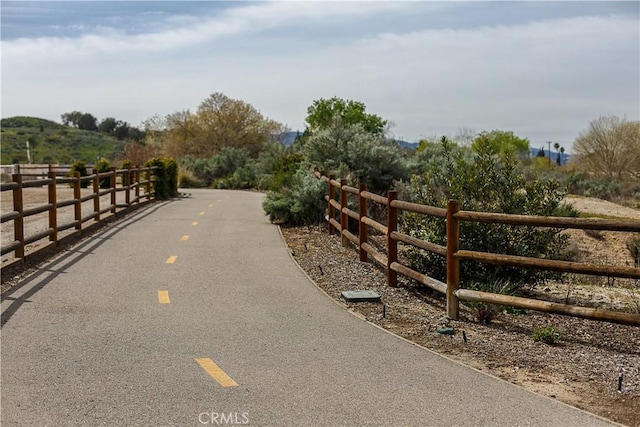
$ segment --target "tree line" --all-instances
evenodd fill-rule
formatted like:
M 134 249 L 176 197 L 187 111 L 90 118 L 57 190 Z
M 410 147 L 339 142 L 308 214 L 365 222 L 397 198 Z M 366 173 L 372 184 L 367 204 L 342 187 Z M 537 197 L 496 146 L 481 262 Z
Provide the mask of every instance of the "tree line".
M 111 117 L 107 117 L 99 121 L 96 117 L 89 113 L 85 113 L 78 111 L 73 111 L 61 114 L 61 120 L 63 125 L 71 126 L 83 130 L 101 132 L 117 138 L 119 140 L 124 140 L 128 139 L 140 142 L 144 140 L 145 132 L 136 127 L 132 126 L 127 122 Z

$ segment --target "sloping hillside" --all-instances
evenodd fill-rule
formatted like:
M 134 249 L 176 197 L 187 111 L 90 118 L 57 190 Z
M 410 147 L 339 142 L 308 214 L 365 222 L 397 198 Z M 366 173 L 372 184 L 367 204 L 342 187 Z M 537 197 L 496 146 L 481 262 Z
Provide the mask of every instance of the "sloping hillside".
M 76 160 L 82 160 L 88 163 L 92 163 L 97 159 L 103 157 L 111 161 L 123 150 L 123 143 L 115 138 L 98 132 L 81 130 L 39 118 L 18 116 L 2 119 L 0 123 L 1 147 L 1 164 L 22 163 L 28 163 L 27 150 L 27 140 L 29 144 L 32 163 L 58 163 L 69 164 Z

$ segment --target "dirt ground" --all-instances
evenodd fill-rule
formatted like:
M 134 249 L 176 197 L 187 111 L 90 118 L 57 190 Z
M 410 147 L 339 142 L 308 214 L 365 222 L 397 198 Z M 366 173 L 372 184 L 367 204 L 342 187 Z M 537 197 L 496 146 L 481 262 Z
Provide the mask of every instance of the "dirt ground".
M 478 311 L 475 307 L 461 306 L 461 321 L 450 321 L 445 316 L 445 301 L 441 296 L 409 281 L 402 281 L 398 288 L 387 288 L 384 272 L 372 263 L 361 263 L 353 247 L 342 248 L 338 237 L 328 235 L 324 227 L 283 228 L 283 235 L 296 261 L 326 293 L 338 301 L 343 290 L 372 289 L 382 295 L 382 303 L 347 304 L 349 309 L 360 313 L 370 321 L 423 346 L 538 393 L 551 397 L 626 425 L 640 427 L 640 328 L 585 320 L 533 312 L 512 311 L 496 311 L 493 322 L 486 324 L 478 322 Z M 576 275 L 567 275 L 560 281 L 547 283 L 534 289 L 531 293 L 540 299 L 640 314 L 640 287 L 632 280 L 609 281 L 605 279 Z M 582 261 L 618 265 L 633 265 L 634 260 L 626 246 L 630 233 L 604 232 L 590 235 L 581 230 L 569 231 L 574 249 Z M 582 212 L 611 217 L 640 218 L 640 211 L 596 199 L 570 197 L 566 199 Z M 562 339 L 554 346 L 534 341 L 531 336 L 533 330 L 551 324 L 562 332 Z M 32 235 L 47 228 L 48 218 L 46 214 L 34 216 L 25 222 L 25 235 Z M 46 201 L 46 189 L 27 189 L 24 196 L 26 208 L 39 205 Z M 2 224 L 2 244 L 13 240 L 13 221 Z M 12 210 L 11 192 L 3 192 L 0 206 L 3 214 Z M 59 214 L 61 223 L 73 220 L 73 208 L 66 208 Z M 454 337 L 437 334 L 436 330 L 444 326 L 454 327 Z M 72 198 L 71 188 L 60 188 L 59 201 Z M 83 204 L 83 216 L 92 209 L 92 201 Z M 11 259 L 11 254 L 2 257 L 2 266 Z M 621 392 L 617 386 L 621 375 L 622 379 Z M 100 205 L 109 203 L 107 195 Z
M 342 248 L 338 236 L 329 236 L 325 227 L 282 227 L 283 236 L 298 264 L 332 298 L 340 301 L 343 290 L 372 289 L 381 295 L 382 303 L 345 303 L 349 309 L 361 314 L 368 320 L 421 345 L 481 370 L 536 392 L 629 426 L 640 426 L 640 328 L 521 310 L 497 310 L 493 321 L 489 324 L 479 323 L 477 307 L 461 306 L 461 321 L 450 321 L 445 316 L 445 301 L 443 297 L 410 281 L 405 281 L 397 288 L 387 288 L 384 272 L 372 263 L 361 263 L 354 247 Z M 532 297 L 553 301 L 640 314 L 640 289 L 633 280 L 619 280 L 612 283 L 605 278 L 594 278 L 578 275 L 566 275 L 561 281 L 545 283 L 531 291 Z M 605 232 L 595 237 L 580 230 L 571 233 L 571 242 L 577 248 L 580 259 L 585 262 L 632 266 L 634 261 L 625 243 L 633 236 L 629 233 Z M 580 211 L 609 216 L 640 218 L 640 211 L 614 205 L 600 200 L 570 197 L 566 199 Z M 532 331 L 551 324 L 563 334 L 561 339 L 555 346 L 533 341 Z M 445 326 L 454 327 L 454 337 L 438 334 L 437 330 Z M 621 375 L 622 381 L 620 393 L 617 386 Z
M 48 202 L 48 187 L 23 188 L 23 209 L 28 209 L 40 206 Z M 46 231 L 49 227 L 48 211 L 38 214 L 27 217 L 24 221 L 24 236 L 28 237 Z M 57 219 L 59 225 L 71 223 L 75 219 L 74 206 L 71 205 L 57 209 Z M 3 246 L 14 240 L 14 221 L 8 221 L 0 225 L 0 235 Z M 3 191 L 0 198 L 0 210 L 3 214 L 13 211 L 13 191 Z M 60 203 L 74 199 L 73 189 L 65 185 L 57 185 L 56 190 L 58 203 Z M 81 213 L 84 218 L 94 211 L 94 203 L 92 199 L 81 203 Z M 48 242 L 46 238 L 25 246 L 26 254 Z M 105 195 L 100 198 L 100 208 L 103 209 L 111 204 L 111 195 Z M 14 260 L 14 253 L 10 252 L 1 257 L 2 267 Z M 126 196 L 124 192 L 116 192 L 116 203 L 126 203 Z M 74 232 L 74 227 L 58 233 L 60 238 Z M 93 193 L 92 189 L 81 189 L 81 198 Z M 131 191 L 130 198 L 134 197 L 135 192 Z

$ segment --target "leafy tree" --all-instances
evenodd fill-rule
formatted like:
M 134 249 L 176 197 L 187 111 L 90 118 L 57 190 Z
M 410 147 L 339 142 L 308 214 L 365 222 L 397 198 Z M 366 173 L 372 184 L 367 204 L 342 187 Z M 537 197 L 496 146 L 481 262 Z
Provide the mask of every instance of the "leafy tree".
M 312 105 L 308 107 L 306 121 L 311 132 L 315 132 L 330 127 L 334 124 L 336 118 L 339 118 L 345 127 L 358 124 L 367 132 L 376 135 L 382 135 L 388 122 L 375 114 L 366 113 L 366 107 L 364 103 L 351 100 L 346 100 L 336 97 L 329 99 L 321 99 L 313 101 Z
M 546 157 L 544 149 L 544 147 L 541 147 L 537 154 L 537 157 L 542 157 L 542 158 Z
M 131 129 L 128 123 L 118 120 L 112 134 L 114 136 L 119 140 L 123 140 L 129 137 L 130 129 Z
M 78 127 L 78 123 L 80 122 L 80 119 L 82 116 L 84 114 L 78 111 L 73 111 L 71 112 L 65 113 L 61 115 L 61 120 L 63 124 L 69 126 Z
M 521 138 L 517 136 L 511 131 L 494 130 L 490 132 L 482 132 L 476 136 L 471 146 L 476 152 L 483 150 L 488 150 L 495 154 L 503 155 L 509 153 L 514 153 L 521 157 L 528 157 L 529 155 L 530 144 L 528 138 Z
M 640 178 L 640 121 L 630 121 L 614 116 L 603 116 L 590 122 L 588 129 L 581 132 L 574 142 L 573 149 L 581 167 L 590 172 L 603 175 L 610 179 L 622 179 L 628 176 Z
M 146 132 L 136 127 L 129 127 L 128 132 L 128 139 L 129 139 L 138 143 L 142 143 L 145 140 Z
M 106 133 L 112 136 L 118 124 L 118 122 L 115 118 L 111 117 L 107 117 L 102 120 L 99 125 L 98 128 L 100 132 Z
M 74 111 L 69 113 L 65 113 L 61 115 L 62 123 L 68 125 L 75 127 L 79 129 L 93 131 L 98 131 L 97 118 L 92 115 L 88 113 L 83 113 L 78 111 Z
M 219 152 L 224 147 L 232 147 L 246 150 L 252 158 L 255 158 L 267 142 L 274 139 L 285 130 L 284 126 L 265 117 L 251 105 L 239 100 L 232 99 L 221 93 L 214 93 L 201 103 L 196 113 L 185 111 L 175 113 L 166 117 L 166 131 L 163 138 L 166 153 L 174 157 L 189 156 L 207 158 Z
M 448 200 L 457 200 L 462 210 L 548 216 L 558 213 L 564 194 L 560 189 L 557 181 L 528 180 L 518 172 L 516 157 L 512 154 L 497 157 L 490 145 L 470 152 L 454 148 L 444 136 L 441 145 L 443 163 L 435 164 L 422 176 L 413 176 L 411 180 L 412 199 L 423 204 L 439 207 L 446 207 Z M 460 228 L 460 247 L 464 249 L 533 257 L 556 258 L 561 256 L 567 239 L 558 230 L 495 224 L 485 224 L 462 222 Z M 466 287 L 490 285 L 501 279 L 515 285 L 534 284 L 544 278 L 547 273 L 536 270 L 505 266 L 494 266 L 480 263 L 462 262 L 461 267 L 461 283 Z M 442 245 L 446 245 L 446 222 L 438 218 L 412 213 L 405 213 L 403 228 L 411 236 Z M 409 249 L 406 254 L 413 268 L 440 280 L 446 280 L 446 264 L 444 258 L 432 253 L 424 253 L 416 249 Z

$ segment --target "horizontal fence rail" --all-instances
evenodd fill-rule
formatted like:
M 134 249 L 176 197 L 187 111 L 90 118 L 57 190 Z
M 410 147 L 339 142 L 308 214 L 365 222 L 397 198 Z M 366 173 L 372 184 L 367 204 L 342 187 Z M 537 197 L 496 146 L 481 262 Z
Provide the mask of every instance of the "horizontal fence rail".
M 339 180 L 315 171 L 314 176 L 327 184 L 327 211 L 328 233 L 340 234 L 342 247 L 352 243 L 358 248 L 360 260 L 366 263 L 370 258 L 386 269 L 387 285 L 393 287 L 397 286 L 397 273 L 410 278 L 436 291 L 446 295 L 446 315 L 453 320 L 459 320 L 459 301 L 478 302 L 522 308 L 582 318 L 636 326 L 640 326 L 640 315 L 603 310 L 459 288 L 460 276 L 460 261 L 473 262 L 600 276 L 640 279 L 640 267 L 599 265 L 463 250 L 459 248 L 461 222 L 470 222 L 514 225 L 518 226 L 632 232 L 640 232 L 640 219 L 619 220 L 515 215 L 496 213 L 461 211 L 456 201 L 450 201 L 446 209 L 397 200 L 397 192 L 389 191 L 386 197 L 369 192 L 362 183 L 357 188 L 348 186 L 345 179 Z M 410 212 L 446 219 L 447 235 L 446 247 L 401 233 L 398 229 L 398 211 Z M 402 264 L 398 259 L 398 242 L 446 257 L 446 283 L 430 277 Z M 387 207 L 387 224 L 382 224 L 368 216 L 368 202 L 373 202 Z M 369 242 L 369 229 L 375 230 L 386 237 L 386 255 Z M 349 194 L 357 197 L 358 212 L 349 208 Z M 349 229 L 349 219 L 357 222 L 358 236 Z
M 73 176 L 58 177 L 59 170 L 50 168 L 45 177 L 41 179 L 24 180 L 25 177 L 41 176 L 36 174 L 21 173 L 11 174 L 11 181 L 0 184 L 0 192 L 11 192 L 12 210 L 7 212 L 3 205 L 0 223 L 13 221 L 13 241 L 8 242 L 2 241 L 1 256 L 13 252 L 16 259 L 24 261 L 26 255 L 26 246 L 47 238 L 49 242 L 59 243 L 59 232 L 74 228 L 74 234 L 82 233 L 84 224 L 90 220 L 99 223 L 118 214 L 155 197 L 152 185 L 154 180 L 152 173 L 155 167 L 139 167 L 128 169 L 119 169 L 113 168 L 109 171 L 83 176 L 76 172 Z M 42 188 L 47 187 L 47 203 L 25 209 L 24 190 L 30 188 Z M 46 230 L 25 236 L 25 219 L 36 215 L 48 213 L 48 226 Z M 62 224 L 59 220 L 59 209 L 73 206 L 73 220 Z M 73 198 L 65 200 L 59 200 L 61 183 L 73 189 Z M 93 201 L 91 212 L 83 212 L 83 203 Z M 110 203 L 101 207 L 101 197 L 109 195 Z M 124 203 L 117 204 L 117 193 L 124 193 Z M 83 196 L 81 191 L 84 187 L 90 192 Z

